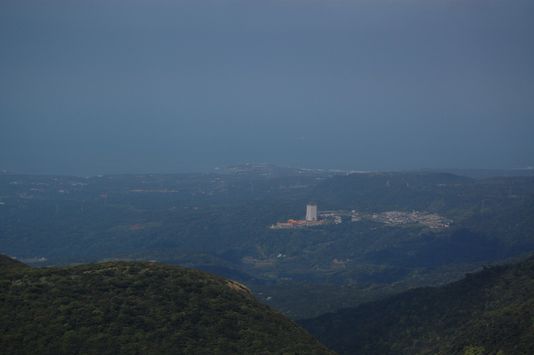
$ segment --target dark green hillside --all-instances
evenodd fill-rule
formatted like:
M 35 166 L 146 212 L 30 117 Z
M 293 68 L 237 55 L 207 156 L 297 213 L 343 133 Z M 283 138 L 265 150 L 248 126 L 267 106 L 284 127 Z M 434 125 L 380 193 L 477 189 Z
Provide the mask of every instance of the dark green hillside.
M 15 269 L 23 268 L 27 268 L 28 266 L 18 261 L 8 257 L 0 254 L 0 272 L 8 272 Z
M 194 270 L 152 263 L 115 262 L 50 269 L 12 268 L 8 258 L 0 257 L 0 267 L 4 270 L 0 274 L 0 347 L 2 354 L 199 354 L 310 353 L 323 354 L 330 353 L 308 334 L 288 319 L 256 301 L 248 289 L 240 284 Z
M 518 264 L 487 268 L 480 272 L 467 275 L 465 279 L 439 288 L 419 288 L 381 301 L 365 304 L 353 309 L 347 309 L 301 322 L 307 329 L 326 345 L 343 354 L 534 354 L 534 256 L 526 261 Z

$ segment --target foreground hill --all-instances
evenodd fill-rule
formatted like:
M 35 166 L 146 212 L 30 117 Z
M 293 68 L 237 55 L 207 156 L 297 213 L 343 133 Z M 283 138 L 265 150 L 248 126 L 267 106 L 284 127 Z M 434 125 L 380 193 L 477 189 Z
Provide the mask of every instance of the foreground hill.
M 155 354 L 204 353 L 208 354 L 253 353 L 308 353 L 325 354 L 330 353 L 308 334 L 288 319 L 256 301 L 245 286 L 195 270 L 144 262 L 112 262 L 63 268 L 39 269 L 11 266 L 19 264 L 4 257 L 0 257 L 0 348 L 4 354 L 122 354 Z
M 9 257 L 0 254 L 0 272 L 7 272 L 7 271 L 16 269 L 21 268 L 27 268 L 28 266 L 23 263 L 20 262 Z
M 415 289 L 381 301 L 365 304 L 356 308 L 344 310 L 301 322 L 307 329 L 326 345 L 343 354 L 500 354 L 534 354 L 534 256 L 522 263 L 488 268 L 478 273 L 470 274 L 464 279 L 443 287 Z

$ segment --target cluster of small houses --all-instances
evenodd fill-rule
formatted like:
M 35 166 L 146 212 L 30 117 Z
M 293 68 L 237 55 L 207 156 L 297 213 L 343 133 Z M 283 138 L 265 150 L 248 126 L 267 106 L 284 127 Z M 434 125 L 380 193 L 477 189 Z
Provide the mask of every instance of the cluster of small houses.
M 365 213 L 354 210 L 349 211 L 347 210 L 321 211 L 319 212 L 315 203 L 309 203 L 306 207 L 306 215 L 305 219 L 290 219 L 285 222 L 279 222 L 270 226 L 271 229 L 288 229 L 312 227 L 331 224 L 339 224 L 345 221 L 356 222 L 367 220 L 383 223 L 389 225 L 420 224 L 432 229 L 444 229 L 449 227 L 452 221 L 444 217 L 434 213 L 415 211 L 410 212 L 396 211 L 391 211 L 376 213 Z

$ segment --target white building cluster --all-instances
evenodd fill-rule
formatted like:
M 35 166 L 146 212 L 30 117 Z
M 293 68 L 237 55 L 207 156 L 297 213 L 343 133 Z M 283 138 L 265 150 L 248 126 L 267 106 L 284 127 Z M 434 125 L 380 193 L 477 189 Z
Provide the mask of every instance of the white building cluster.
M 369 213 L 359 212 L 355 210 L 342 210 L 318 211 L 317 203 L 311 202 L 306 205 L 306 212 L 305 219 L 290 219 L 285 222 L 279 222 L 269 227 L 272 229 L 289 229 L 310 227 L 333 224 L 342 224 L 344 221 L 357 222 L 365 220 L 382 223 L 387 225 L 394 226 L 416 224 L 436 230 L 448 228 L 453 221 L 434 213 L 415 211 L 410 212 L 398 211 L 390 211 L 374 213 Z

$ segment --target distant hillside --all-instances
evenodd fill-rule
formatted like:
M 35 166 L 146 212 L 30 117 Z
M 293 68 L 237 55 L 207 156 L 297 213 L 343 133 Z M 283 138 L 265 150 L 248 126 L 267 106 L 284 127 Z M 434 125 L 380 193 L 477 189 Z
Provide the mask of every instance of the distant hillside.
M 397 210 L 420 210 L 443 211 L 448 206 L 457 206 L 465 204 L 458 196 L 459 192 L 467 194 L 469 198 L 476 183 L 475 179 L 444 173 L 416 172 L 377 172 L 375 173 L 357 173 L 341 176 L 335 176 L 318 184 L 312 193 L 316 200 L 328 205 L 328 208 L 343 208 L 372 211 Z
M 248 289 L 240 284 L 194 270 L 152 263 L 128 262 L 115 262 L 50 269 L 12 268 L 14 261 L 2 256 L 0 260 L 0 340 L 0 348 L 3 354 L 206 354 L 308 353 L 323 354 L 330 353 L 308 334 L 288 319 L 256 301 Z
M 353 309 L 347 309 L 313 319 L 302 321 L 303 325 L 323 343 L 342 354 L 500 354 L 534 354 L 534 256 L 526 261 L 518 264 L 487 268 L 480 272 L 467 275 L 465 279 L 440 288 L 421 288 L 406 292 L 381 301 L 365 304 Z

